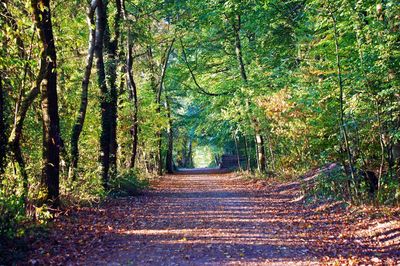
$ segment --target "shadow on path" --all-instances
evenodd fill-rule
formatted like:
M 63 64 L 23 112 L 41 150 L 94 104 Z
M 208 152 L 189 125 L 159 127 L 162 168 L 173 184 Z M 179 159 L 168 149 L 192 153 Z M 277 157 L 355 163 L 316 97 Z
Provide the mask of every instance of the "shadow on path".
M 304 208 L 303 204 L 295 200 L 298 192 L 275 187 L 269 190 L 257 190 L 239 180 L 233 174 L 203 175 L 180 175 L 166 176 L 150 191 L 139 197 L 126 199 L 112 200 L 100 209 L 83 210 L 62 221 L 59 231 L 54 232 L 54 237 L 62 235 L 67 238 L 62 238 L 45 251 L 54 262 L 64 264 L 105 265 L 234 265 L 242 264 L 251 265 L 280 265 L 289 263 L 301 265 L 320 264 L 321 260 L 340 258 L 359 258 L 376 256 L 399 257 L 399 243 L 380 249 L 364 244 L 356 236 L 344 236 L 340 233 L 346 225 L 341 217 L 326 213 L 318 213 L 314 208 Z M 67 236 L 62 233 L 74 231 L 74 236 Z M 49 261 L 37 259 L 45 264 Z M 79 227 L 74 222 L 79 221 Z

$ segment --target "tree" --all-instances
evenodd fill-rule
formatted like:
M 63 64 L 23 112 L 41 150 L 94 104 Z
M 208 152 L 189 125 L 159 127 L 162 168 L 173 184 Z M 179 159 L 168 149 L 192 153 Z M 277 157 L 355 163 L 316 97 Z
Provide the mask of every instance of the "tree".
M 95 53 L 96 58 L 97 78 L 97 83 L 100 89 L 100 98 L 101 120 L 100 150 L 100 159 L 101 171 L 102 183 L 104 188 L 108 188 L 110 161 L 109 163 L 110 149 L 110 120 L 108 96 L 108 90 L 106 82 L 106 77 L 104 59 L 103 49 L 104 45 L 104 35 L 107 23 L 107 17 L 106 8 L 103 1 L 99 0 L 96 11 L 96 30 Z
M 40 83 L 41 103 L 43 127 L 43 160 L 42 181 L 46 188 L 46 200 L 53 206 L 58 206 L 59 202 L 59 175 L 60 151 L 61 139 L 59 127 L 58 105 L 57 88 L 57 72 L 56 65 L 57 59 L 51 19 L 50 0 L 31 0 L 31 6 L 33 11 L 35 23 L 37 27 L 42 48 L 41 53 L 41 58 L 42 62 L 45 66 L 43 78 Z
M 4 96 L 3 85 L 3 81 L 1 77 L 0 78 L 0 183 L 5 170 L 6 152 L 6 146 L 7 142 L 6 137 L 6 128 L 4 116 L 5 112 L 4 103 L 5 105 Z
M 89 31 L 89 41 L 88 50 L 85 69 L 84 77 L 81 85 L 82 89 L 80 106 L 77 118 L 75 123 L 72 129 L 71 138 L 71 149 L 70 153 L 71 159 L 71 163 L 69 177 L 70 175 L 74 179 L 77 177 L 75 172 L 78 165 L 79 155 L 79 138 L 83 128 L 86 115 L 87 108 L 88 102 L 88 90 L 89 84 L 92 68 L 95 48 L 96 42 L 96 29 L 94 17 L 98 2 L 97 0 L 92 0 L 88 10 L 87 18 Z

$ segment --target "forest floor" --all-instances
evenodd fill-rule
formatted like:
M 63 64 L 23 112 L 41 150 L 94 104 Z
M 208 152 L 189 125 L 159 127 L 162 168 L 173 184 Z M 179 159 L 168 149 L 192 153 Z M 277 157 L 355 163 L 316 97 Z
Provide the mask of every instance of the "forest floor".
M 108 265 L 276 265 L 289 264 L 293 265 L 358 264 L 364 263 L 394 265 L 400 265 L 400 217 L 376 213 L 368 209 L 351 212 L 340 204 L 331 203 L 306 205 L 301 198 L 301 184 L 294 182 L 285 184 L 247 181 L 233 173 L 195 174 L 182 173 L 178 175 L 168 175 L 153 183 L 152 189 L 137 197 L 109 200 L 97 208 L 78 208 L 59 216 L 46 237 L 32 241 L 32 251 L 27 261 L 31 264 Z

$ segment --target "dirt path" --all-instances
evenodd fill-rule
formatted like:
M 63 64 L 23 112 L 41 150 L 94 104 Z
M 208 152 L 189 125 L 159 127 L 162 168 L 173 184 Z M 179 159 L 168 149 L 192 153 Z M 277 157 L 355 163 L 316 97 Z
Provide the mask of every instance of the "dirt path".
M 399 246 L 396 242 L 389 246 L 381 249 L 366 240 L 356 236 L 349 225 L 349 221 L 337 214 L 335 209 L 320 211 L 316 208 L 306 207 L 298 200 L 298 185 L 292 184 L 255 189 L 254 184 L 245 183 L 231 174 L 215 174 L 211 175 L 183 175 L 167 176 L 155 185 L 155 189 L 139 197 L 126 199 L 112 200 L 99 209 L 82 209 L 62 218 L 57 222 L 49 241 L 35 243 L 36 250 L 29 262 L 45 264 L 51 263 L 95 265 L 182 265 L 278 265 L 287 264 L 310 265 L 339 261 L 348 263 L 369 260 L 378 263 L 385 261 L 390 264 L 400 263 L 400 255 L 396 250 Z

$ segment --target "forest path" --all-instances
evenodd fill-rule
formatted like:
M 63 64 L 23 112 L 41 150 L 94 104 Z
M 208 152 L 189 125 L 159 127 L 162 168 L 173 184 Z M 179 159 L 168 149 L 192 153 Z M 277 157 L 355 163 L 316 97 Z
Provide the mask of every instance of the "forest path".
M 304 207 L 303 203 L 297 199 L 299 195 L 299 184 L 272 185 L 257 189 L 255 183 L 245 182 L 232 174 L 194 175 L 172 175 L 164 177 L 154 184 L 154 189 L 139 197 L 111 200 L 99 208 L 84 208 L 61 219 L 56 223 L 58 227 L 53 233 L 55 239 L 60 239 L 47 248 L 42 246 L 42 253 L 48 253 L 47 259 L 36 258 L 33 262 L 50 263 L 97 265 L 270 265 L 312 265 L 335 260 L 341 257 L 354 259 L 374 256 L 378 252 L 355 237 L 343 232 L 348 223 L 333 210 L 321 212 L 311 207 Z

